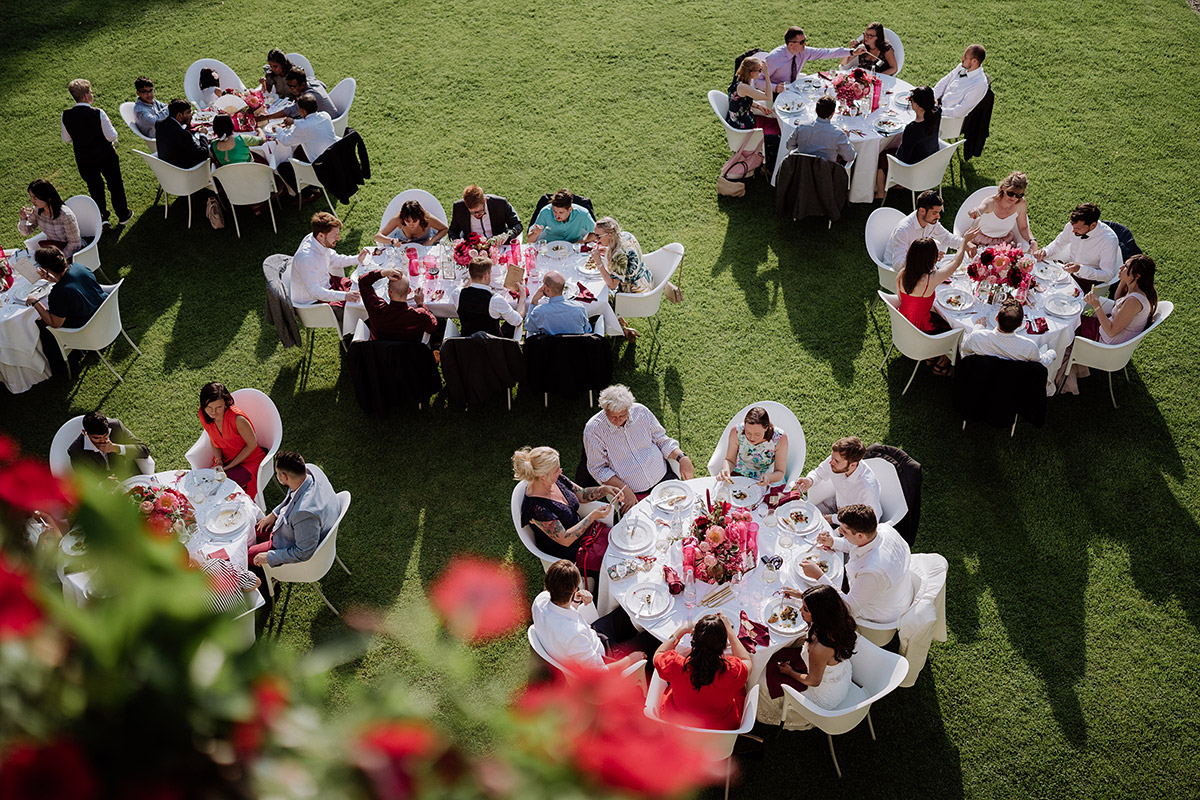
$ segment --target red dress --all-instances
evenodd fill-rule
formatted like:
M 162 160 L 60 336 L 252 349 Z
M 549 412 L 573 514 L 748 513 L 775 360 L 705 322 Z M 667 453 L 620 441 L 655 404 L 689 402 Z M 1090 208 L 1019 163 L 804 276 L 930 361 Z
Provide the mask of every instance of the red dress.
M 716 676 L 713 682 L 697 691 L 692 685 L 689 672 L 685 668 L 687 656 L 675 651 L 668 651 L 655 656 L 654 665 L 658 673 L 669 685 L 664 694 L 659 709 L 660 716 L 666 720 L 695 727 L 732 730 L 740 725 L 745 696 L 745 686 L 749 671 L 742 661 L 727 655 L 722 657 L 727 668 Z
M 898 290 L 899 300 L 899 312 L 920 330 L 924 332 L 933 332 L 934 324 L 932 320 L 932 307 L 936 296 L 919 297 L 906 294 L 902 290 Z
M 197 410 L 203 428 L 209 437 L 213 448 L 221 453 L 224 463 L 231 461 L 244 449 L 247 443 L 238 431 L 236 421 L 237 417 L 242 417 L 248 422 L 253 430 L 253 424 L 249 417 L 236 406 L 232 405 L 227 408 L 223 422 L 224 435 L 215 423 L 206 421 L 203 410 Z M 250 478 L 244 486 L 246 491 L 252 498 L 257 496 L 257 477 L 259 467 L 265 456 L 265 452 L 260 446 L 256 446 L 254 451 L 237 466 L 246 468 Z

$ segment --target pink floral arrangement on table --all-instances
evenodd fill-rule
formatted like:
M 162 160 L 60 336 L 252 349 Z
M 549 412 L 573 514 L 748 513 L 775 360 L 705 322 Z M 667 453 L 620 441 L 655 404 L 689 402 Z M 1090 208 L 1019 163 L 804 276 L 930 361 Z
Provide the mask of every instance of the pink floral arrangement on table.
M 695 538 L 693 567 L 696 579 L 708 583 L 723 584 L 745 571 L 745 553 L 756 550 L 756 538 L 758 527 L 747 510 L 742 508 L 732 508 L 730 503 L 722 501 L 714 503 L 706 496 L 706 510 L 693 521 L 690 534 Z
M 980 285 L 1007 286 L 1017 290 L 1020 300 L 1024 300 L 1030 290 L 1036 286 L 1036 280 L 1032 272 L 1036 259 L 1014 245 L 994 245 L 983 249 L 967 267 L 968 276 Z
M 487 254 L 487 242 L 479 233 L 471 232 L 463 239 L 454 244 L 453 255 L 454 261 L 460 266 L 467 266 L 473 257 Z
M 180 492 L 173 488 L 148 486 L 139 484 L 130 488 L 125 494 L 139 503 L 140 510 L 144 514 L 151 529 L 163 535 L 170 533 L 180 534 L 188 526 L 195 523 L 194 509 L 190 501 Z
M 15 279 L 14 274 L 7 255 L 3 248 L 0 248 L 0 287 L 6 290 L 12 286 Z
M 833 77 L 832 82 L 838 101 L 848 108 L 871 93 L 873 86 L 873 82 L 869 74 L 861 68 L 856 68 L 847 72 L 839 73 Z

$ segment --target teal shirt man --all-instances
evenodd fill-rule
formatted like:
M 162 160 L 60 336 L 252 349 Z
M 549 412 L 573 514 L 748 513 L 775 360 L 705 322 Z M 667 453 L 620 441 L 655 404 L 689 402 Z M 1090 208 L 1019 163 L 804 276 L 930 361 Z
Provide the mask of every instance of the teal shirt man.
M 553 204 L 547 204 L 538 214 L 534 222 L 534 226 L 540 226 L 542 230 L 538 239 L 549 242 L 554 241 L 579 242 L 594 230 L 595 222 L 591 214 L 583 207 L 577 204 L 572 204 L 569 216 L 565 221 L 559 221 L 554 214 L 554 208 Z

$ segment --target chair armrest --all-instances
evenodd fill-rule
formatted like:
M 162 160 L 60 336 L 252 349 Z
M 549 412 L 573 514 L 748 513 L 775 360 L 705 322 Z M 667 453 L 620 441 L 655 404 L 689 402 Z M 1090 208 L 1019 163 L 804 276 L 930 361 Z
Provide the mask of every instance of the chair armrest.
M 192 469 L 203 469 L 211 467 L 213 462 L 213 449 L 207 434 L 202 432 L 196 442 L 187 452 L 185 456 Z

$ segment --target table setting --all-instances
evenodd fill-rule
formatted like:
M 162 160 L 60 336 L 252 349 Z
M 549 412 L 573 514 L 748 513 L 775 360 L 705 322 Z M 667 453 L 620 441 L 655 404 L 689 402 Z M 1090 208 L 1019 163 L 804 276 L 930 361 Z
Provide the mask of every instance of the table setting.
M 34 385 L 50 377 L 51 371 L 40 342 L 37 311 L 25 304 L 30 295 L 42 300 L 53 286 L 45 279 L 32 282 L 17 272 L 5 260 L 0 263 L 0 306 L 0 379 L 13 395 L 26 391 Z
M 830 94 L 840 101 L 832 119 L 833 124 L 846 131 L 856 152 L 855 166 L 852 172 L 849 196 L 849 202 L 868 203 L 874 200 L 876 166 L 880 150 L 887 146 L 893 137 L 900 135 L 907 124 L 915 119 L 908 97 L 914 87 L 901 79 L 887 75 L 868 76 L 865 72 L 863 84 L 854 79 L 855 71 L 801 75 L 776 96 L 773 106 L 781 128 L 781 144 L 771 179 L 773 186 L 780 167 L 787 154 L 787 141 L 798 126 L 812 122 L 815 118 L 815 102 L 823 95 Z

